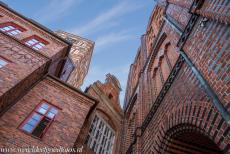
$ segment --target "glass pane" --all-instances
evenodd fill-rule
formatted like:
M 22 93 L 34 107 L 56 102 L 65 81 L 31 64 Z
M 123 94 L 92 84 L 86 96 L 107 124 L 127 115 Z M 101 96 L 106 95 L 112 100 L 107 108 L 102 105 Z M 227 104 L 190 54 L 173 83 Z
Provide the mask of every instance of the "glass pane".
M 49 108 L 49 105 L 47 103 L 43 103 L 41 106 L 42 108 L 47 109 Z
M 33 41 L 35 43 L 40 42 L 38 40 L 34 39 L 30 40 Z
M 7 63 L 7 62 L 1 59 L 0 60 L 0 64 L 1 66 L 5 66 Z
M 46 45 L 42 43 L 39 43 L 39 45 L 41 45 L 43 47 Z
M 40 50 L 34 46 L 32 48 L 36 50 Z
M 11 31 L 10 34 L 14 35 L 19 34 L 15 31 Z
M 48 112 L 47 116 L 52 119 L 53 117 L 54 119 L 55 114 L 51 112 Z
M 37 121 L 32 118 L 30 119 L 29 119 L 27 123 L 33 126 L 35 126 L 36 125 L 38 121 Z
M 58 110 L 56 108 L 52 107 L 53 108 L 49 111 L 55 114 L 57 114 Z
M 9 31 L 11 29 L 9 27 L 5 27 L 3 28 L 5 31 Z
M 35 43 L 31 40 L 27 41 L 28 45 L 33 45 Z
M 26 124 L 21 128 L 27 132 L 31 133 L 33 129 L 33 126 L 29 125 L 30 124 Z
M 18 33 L 21 33 L 21 31 L 19 30 L 14 30 Z
M 47 110 L 41 107 L 37 110 L 37 111 L 42 114 L 45 114 Z
M 8 26 L 8 28 L 12 30 L 12 29 L 16 29 L 12 26 Z
M 41 45 L 37 44 L 34 46 L 39 49 L 43 48 L 42 47 Z
M 33 113 L 32 118 L 37 121 L 38 121 L 42 118 L 41 117 L 39 114 L 35 113 Z

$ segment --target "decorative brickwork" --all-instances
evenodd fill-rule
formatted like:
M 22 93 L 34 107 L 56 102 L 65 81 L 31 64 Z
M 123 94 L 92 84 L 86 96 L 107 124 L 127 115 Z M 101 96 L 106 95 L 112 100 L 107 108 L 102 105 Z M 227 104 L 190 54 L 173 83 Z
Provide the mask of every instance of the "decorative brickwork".
M 94 42 L 91 41 L 75 35 L 65 32 L 61 31 L 57 31 L 56 34 L 72 43 L 72 45 L 70 53 L 70 57 L 75 67 L 73 71 L 69 77 L 67 81 L 70 84 L 77 88 L 81 88 L 80 87 L 83 83 L 84 79 L 88 72 L 89 67 L 94 46 Z
M 141 68 L 137 75 L 133 73 L 133 68 L 131 67 L 126 91 L 125 108 L 125 116 L 123 130 L 123 139 L 122 153 L 217 153 L 230 153 L 230 142 L 229 85 L 229 67 L 228 63 L 229 59 L 228 49 L 229 45 L 229 26 L 222 23 L 228 23 L 226 11 L 230 4 L 226 0 L 220 1 L 197 0 L 191 1 L 158 0 L 150 19 L 147 30 L 147 41 L 141 41 L 141 51 L 138 51 L 137 56 L 142 52 L 146 53 L 142 55 L 149 55 L 140 62 L 136 58 L 133 65 L 137 68 Z M 150 32 L 154 29 L 152 25 L 157 25 L 158 22 L 152 19 L 165 19 L 156 29 L 157 33 Z M 160 17 L 154 12 L 160 8 L 164 10 Z M 135 90 L 132 84 L 134 79 L 136 87 Z M 145 50 L 146 43 L 149 47 Z M 135 123 L 133 118 L 135 114 Z M 134 133 L 134 136 L 129 136 Z
M 100 83 L 102 82 L 98 81 L 88 87 L 86 91 L 89 95 L 97 99 L 98 103 L 94 110 L 89 113 L 87 120 L 86 120 L 82 129 L 80 133 L 81 134 L 76 141 L 76 147 L 80 146 L 83 143 L 85 143 L 84 148 L 84 153 L 89 154 L 89 153 L 93 153 L 93 151 L 99 151 L 96 153 L 100 153 L 100 146 L 102 145 L 97 145 L 93 146 L 93 141 L 89 141 L 90 128 L 94 119 L 96 115 L 102 119 L 114 132 L 115 139 L 114 140 L 112 144 L 112 153 L 117 154 L 117 153 L 121 153 L 120 142 L 121 144 L 121 133 L 123 114 L 122 110 L 119 103 L 120 84 L 116 77 L 110 74 L 107 74 L 105 83 Z M 101 141 L 103 141 L 99 143 L 103 144 L 104 142 L 103 136 L 101 136 Z M 96 134 L 100 132 L 99 131 L 94 133 Z M 93 147 L 89 147 L 89 143 L 91 146 Z
M 5 63 L 1 60 L 0 77 L 0 149 L 9 151 L 1 151 L 0 153 L 25 153 L 23 152 L 14 152 L 14 150 L 32 150 L 27 148 L 34 148 L 33 150 L 39 148 L 60 148 L 73 148 L 69 152 L 73 151 L 74 144 L 87 117 L 90 111 L 94 110 L 97 101 L 95 99 L 70 85 L 51 75 L 60 76 L 65 64 L 71 45 L 70 43 L 54 34 L 53 32 L 35 22 L 30 20 L 19 14 L 1 2 L 0 5 L 0 24 L 4 24 L 7 22 L 12 22 L 25 29 L 19 33 L 13 36 L 1 31 L 0 34 L 0 57 Z M 54 108 L 51 108 L 46 112 L 44 108 L 39 113 L 37 105 L 45 101 L 58 110 L 58 114 L 54 116 L 50 117 L 54 111 L 50 111 Z M 33 48 L 24 43 L 30 38 L 31 42 L 28 43 L 37 47 Z M 44 43 L 36 46 L 37 41 Z M 37 153 L 45 153 L 48 151 L 41 151 Z M 35 135 L 35 129 L 38 135 Z M 34 38 L 38 40 L 31 40 Z M 70 62 L 66 64 L 71 64 L 71 60 Z M 34 112 L 36 116 L 34 117 Z

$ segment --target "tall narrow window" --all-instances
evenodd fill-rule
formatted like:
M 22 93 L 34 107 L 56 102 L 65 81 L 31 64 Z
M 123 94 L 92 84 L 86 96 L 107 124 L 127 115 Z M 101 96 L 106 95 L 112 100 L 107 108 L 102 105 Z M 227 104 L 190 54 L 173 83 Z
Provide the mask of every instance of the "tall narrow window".
M 25 44 L 31 47 L 36 50 L 40 50 L 42 48 L 49 43 L 47 42 L 46 41 L 42 39 L 37 36 L 33 36 L 25 40 Z
M 97 116 L 96 115 L 91 125 L 88 136 L 87 135 L 86 144 L 97 154 L 112 154 L 112 150 L 115 136 L 114 135 L 114 131 L 110 128 L 106 122 Z
M 4 59 L 0 57 L 0 68 L 1 68 L 8 64 L 8 62 Z
M 5 23 L 1 25 L 0 26 L 0 30 L 12 36 L 14 36 L 24 31 L 25 31 L 25 29 L 13 23 Z
M 19 128 L 27 133 L 32 134 L 32 135 L 40 138 L 44 135 L 47 130 L 47 129 L 53 121 L 55 117 L 58 112 L 58 109 L 52 105 L 46 102 L 43 102 L 36 107 L 36 108 L 31 114 L 23 123 Z

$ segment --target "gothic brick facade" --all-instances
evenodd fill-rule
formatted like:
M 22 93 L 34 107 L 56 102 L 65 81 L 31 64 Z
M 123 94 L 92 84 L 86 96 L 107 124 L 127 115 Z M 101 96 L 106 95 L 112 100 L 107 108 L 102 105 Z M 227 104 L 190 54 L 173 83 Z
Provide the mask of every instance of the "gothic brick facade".
M 109 139 L 107 140 L 107 144 L 103 136 L 106 135 L 102 133 L 100 134 L 101 138 L 98 136 L 99 139 L 95 138 L 91 140 L 92 136 L 90 132 L 93 122 L 96 116 L 103 120 L 108 127 L 110 127 L 113 132 L 115 138 L 111 139 L 111 144 L 113 144 L 111 153 L 121 153 L 120 142 L 121 144 L 121 132 L 122 126 L 123 112 L 120 106 L 119 97 L 120 92 L 121 88 L 119 82 L 115 76 L 107 73 L 106 78 L 106 82 L 102 84 L 99 80 L 91 85 L 86 89 L 86 93 L 95 98 L 99 101 L 96 107 L 92 110 L 88 116 L 87 120 L 85 122 L 82 130 L 81 131 L 76 143 L 76 147 L 78 147 L 83 143 L 85 142 L 84 149 L 84 153 L 88 154 L 93 153 L 93 151 L 97 153 L 105 153 L 107 152 L 101 150 L 104 145 L 106 149 L 109 144 Z M 95 134 L 99 133 L 101 129 L 96 129 Z M 93 144 L 96 143 L 96 145 Z
M 230 153 L 230 105 L 229 84 L 230 78 L 229 61 L 230 63 L 229 45 L 230 33 L 228 12 L 230 4 L 228 0 L 189 0 L 185 1 L 181 0 L 158 0 L 154 8 L 150 17 L 146 32 L 141 38 L 141 44 L 136 56 L 134 63 L 131 65 L 127 85 L 124 105 L 125 115 L 123 129 L 122 153 L 185 153 Z

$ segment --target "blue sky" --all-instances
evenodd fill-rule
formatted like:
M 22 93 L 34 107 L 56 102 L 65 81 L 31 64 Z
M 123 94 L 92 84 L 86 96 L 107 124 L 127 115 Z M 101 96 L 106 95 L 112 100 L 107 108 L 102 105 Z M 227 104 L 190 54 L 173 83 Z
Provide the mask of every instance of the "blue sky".
M 82 87 L 83 90 L 89 85 L 97 80 L 104 82 L 105 74 L 110 73 L 114 74 L 119 80 L 123 90 L 121 93 L 121 104 L 123 107 L 123 100 L 125 93 L 125 89 L 130 65 L 133 61 L 140 43 L 140 36 L 145 33 L 149 17 L 154 6 L 154 0 L 32 0 L 34 1 L 26 0 L 2 0 L 12 8 L 24 15 L 37 21 L 38 22 L 55 31 L 60 29 L 86 38 L 95 41 L 95 46 L 90 67 L 89 72 Z

